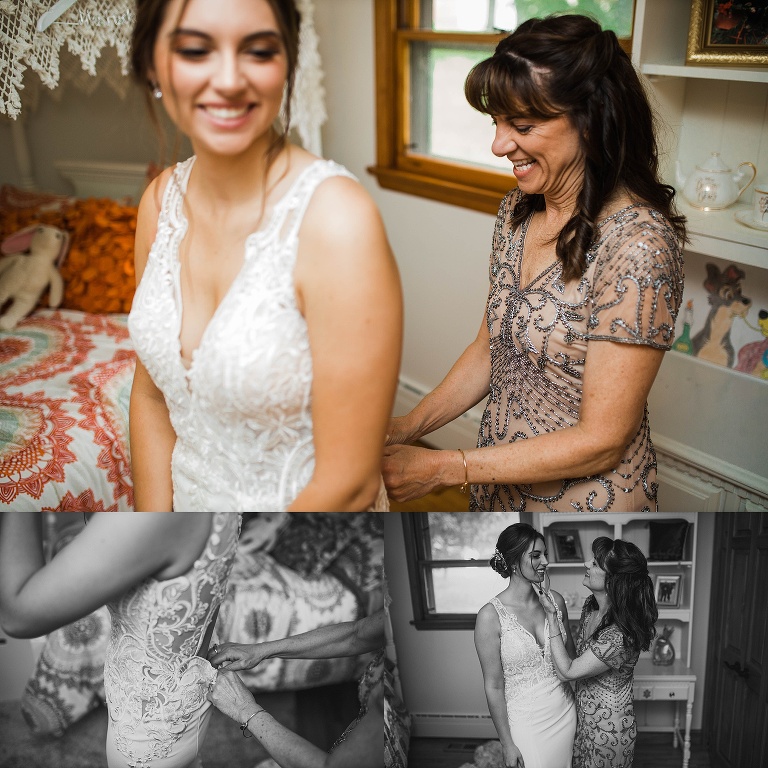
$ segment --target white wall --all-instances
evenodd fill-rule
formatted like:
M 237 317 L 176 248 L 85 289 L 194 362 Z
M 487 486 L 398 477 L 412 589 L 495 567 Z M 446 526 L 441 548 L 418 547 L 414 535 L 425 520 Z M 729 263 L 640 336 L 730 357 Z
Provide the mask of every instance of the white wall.
M 474 646 L 472 630 L 417 630 L 412 626 L 413 614 L 404 542 L 401 514 L 391 513 L 385 517 L 385 565 L 391 598 L 391 616 L 405 703 L 411 713 L 489 716 L 483 688 L 482 674 Z M 712 556 L 714 541 L 714 513 L 700 513 L 698 521 L 696 561 L 697 567 L 694 601 L 693 641 L 690 666 L 697 677 L 692 729 L 701 729 L 706 683 L 705 678 L 711 584 Z M 650 705 L 639 701 L 636 708 L 639 723 L 652 728 L 672 724 L 672 705 L 666 702 Z M 462 719 L 461 726 L 453 723 L 451 736 L 468 738 L 477 735 L 479 729 L 469 720 Z M 459 727 L 466 728 L 468 732 L 460 732 Z M 499 591 L 504 587 L 499 579 Z

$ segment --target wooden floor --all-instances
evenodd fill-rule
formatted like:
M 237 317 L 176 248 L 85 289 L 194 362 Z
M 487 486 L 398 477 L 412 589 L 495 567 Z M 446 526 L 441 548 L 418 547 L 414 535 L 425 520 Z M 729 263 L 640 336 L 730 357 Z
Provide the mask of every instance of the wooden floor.
M 435 491 L 419 499 L 404 503 L 400 503 L 390 499 L 390 510 L 402 512 L 409 511 L 419 512 L 442 511 L 468 511 L 469 499 L 468 494 L 462 494 L 457 486 Z
M 411 738 L 408 760 L 408 768 L 459 768 L 466 764 L 472 765 L 474 749 L 487 740 Z M 662 733 L 640 732 L 637 738 L 633 768 L 682 768 L 682 750 L 672 748 L 672 734 Z M 691 757 L 688 768 L 711 768 L 706 749 L 702 746 L 701 733 L 693 733 L 691 740 Z

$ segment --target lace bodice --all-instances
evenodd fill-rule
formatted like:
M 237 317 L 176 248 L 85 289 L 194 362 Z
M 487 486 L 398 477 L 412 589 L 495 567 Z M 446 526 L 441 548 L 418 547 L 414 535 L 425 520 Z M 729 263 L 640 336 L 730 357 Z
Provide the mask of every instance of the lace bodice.
M 311 407 L 312 362 L 306 323 L 297 306 L 293 276 L 300 223 L 314 191 L 323 180 L 336 175 L 352 176 L 332 161 L 318 160 L 303 171 L 275 207 L 267 225 L 246 238 L 244 264 L 205 330 L 188 369 L 183 365 L 179 338 L 182 314 L 179 247 L 188 227 L 183 209 L 184 197 L 194 157 L 176 166 L 165 192 L 155 240 L 129 316 L 129 330 L 138 355 L 165 398 L 177 440 L 172 459 L 175 509 L 269 511 L 285 509 L 310 479 L 314 466 Z
M 543 650 L 535 637 L 521 625 L 516 616 L 504 606 L 498 598 L 494 597 L 490 601 L 498 613 L 501 629 L 500 653 L 505 685 L 505 697 L 508 713 L 512 716 L 523 713 L 531 696 L 546 695 L 541 691 L 542 687 L 562 688 L 563 685 L 557 676 L 552 660 L 549 635 L 549 619 L 545 618 L 545 644 Z M 557 616 L 561 632 L 565 638 L 565 630 L 560 611 L 558 607 Z M 550 599 L 554 601 L 551 592 L 548 592 Z
M 165 758 L 183 732 L 187 719 L 206 701 L 208 692 L 216 677 L 216 671 L 205 658 L 198 656 L 205 633 L 223 599 L 236 551 L 240 525 L 240 515 L 218 512 L 213 515 L 210 535 L 202 552 L 188 572 L 180 576 L 160 581 L 150 577 L 108 606 L 112 620 L 111 635 L 105 658 L 104 681 L 109 714 L 113 723 L 117 749 L 137 765 L 144 765 L 153 758 Z M 153 735 L 153 754 L 138 753 L 132 746 L 132 736 L 138 725 L 150 723 Z

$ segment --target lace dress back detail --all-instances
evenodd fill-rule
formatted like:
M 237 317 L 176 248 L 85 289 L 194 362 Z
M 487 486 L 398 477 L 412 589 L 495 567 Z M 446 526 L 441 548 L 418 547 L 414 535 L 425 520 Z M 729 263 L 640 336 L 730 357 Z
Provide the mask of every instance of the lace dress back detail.
M 165 192 L 155 240 L 129 316 L 129 330 L 138 355 L 165 398 L 177 439 L 172 460 L 174 508 L 188 510 L 276 511 L 285 509 L 309 481 L 315 467 L 311 407 L 312 361 L 306 323 L 297 306 L 293 276 L 301 222 L 316 187 L 332 176 L 354 177 L 340 165 L 319 159 L 302 171 L 284 196 L 276 203 L 266 225 L 246 238 L 243 266 L 205 329 L 188 369 L 183 365 L 179 338 L 182 315 L 179 248 L 188 228 L 182 207 L 194 157 L 176 166 Z
M 235 556 L 240 528 L 240 515 L 218 512 L 213 514 L 210 533 L 203 550 L 190 569 L 183 575 L 163 580 L 148 578 L 108 606 L 112 622 L 111 635 L 105 658 L 104 681 L 112 738 L 117 749 L 131 766 L 156 765 L 150 761 L 168 759 L 189 722 L 206 702 L 209 690 L 216 678 L 216 671 L 205 658 L 198 656 L 206 633 L 226 593 L 227 583 Z
M 598 222 L 598 236 L 587 254 L 587 267 L 582 279 L 564 282 L 559 261 L 544 270 L 527 285 L 521 285 L 523 250 L 530 219 L 514 229 L 510 226 L 512 213 L 521 196 L 517 189 L 503 200 L 495 225 L 489 272 L 490 284 L 486 318 L 490 339 L 490 390 L 478 435 L 478 448 L 506 444 L 574 426 L 579 421 L 585 363 L 590 341 L 641 344 L 665 350 L 670 348 L 683 289 L 683 259 L 681 247 L 669 222 L 657 211 L 643 205 L 631 205 Z M 472 486 L 470 510 L 584 512 L 657 511 L 656 459 L 646 412 L 616 467 L 599 475 L 527 485 L 489 484 Z

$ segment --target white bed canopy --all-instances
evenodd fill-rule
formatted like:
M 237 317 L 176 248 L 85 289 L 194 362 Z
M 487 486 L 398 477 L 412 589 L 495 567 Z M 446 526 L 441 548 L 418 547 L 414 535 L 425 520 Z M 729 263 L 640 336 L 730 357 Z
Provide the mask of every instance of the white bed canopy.
M 58 94 L 65 83 L 90 93 L 101 82 L 105 82 L 124 99 L 129 87 L 129 62 L 130 38 L 134 17 L 135 0 L 0 0 L 0 114 L 12 119 L 16 155 L 23 177 L 29 164 L 23 132 L 17 118 L 34 106 L 41 84 Z M 292 104 L 292 125 L 303 146 L 319 155 L 322 151 L 320 128 L 326 119 L 322 81 L 323 75 L 314 20 L 314 0 L 295 0 L 301 15 L 300 53 Z M 65 45 L 71 56 L 60 58 L 60 52 Z M 113 49 L 115 55 L 102 56 L 104 49 Z

